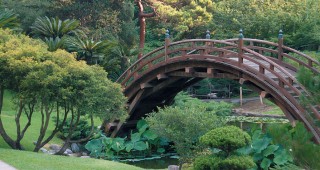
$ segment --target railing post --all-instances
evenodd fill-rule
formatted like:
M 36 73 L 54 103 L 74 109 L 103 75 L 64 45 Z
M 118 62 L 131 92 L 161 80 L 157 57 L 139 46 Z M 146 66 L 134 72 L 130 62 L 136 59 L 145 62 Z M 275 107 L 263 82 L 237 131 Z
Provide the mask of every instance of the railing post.
M 210 32 L 208 29 L 206 32 L 206 39 L 209 39 L 207 40 L 211 39 Z M 208 47 L 212 44 L 209 42 L 204 43 L 206 44 L 206 47 Z M 207 55 L 208 54 L 208 50 L 206 49 L 205 48 L 204 54 Z
M 241 29 L 239 30 L 239 34 L 238 49 L 238 61 L 239 65 L 243 63 L 243 48 L 242 50 L 243 44 L 243 38 L 244 38 L 243 34 L 243 30 Z
M 167 61 L 168 55 L 168 47 L 170 43 L 170 36 L 169 31 L 167 28 L 165 35 L 165 61 Z
M 283 47 L 282 49 L 283 43 L 283 31 L 281 30 L 279 30 L 278 39 L 278 59 L 279 61 L 283 61 Z

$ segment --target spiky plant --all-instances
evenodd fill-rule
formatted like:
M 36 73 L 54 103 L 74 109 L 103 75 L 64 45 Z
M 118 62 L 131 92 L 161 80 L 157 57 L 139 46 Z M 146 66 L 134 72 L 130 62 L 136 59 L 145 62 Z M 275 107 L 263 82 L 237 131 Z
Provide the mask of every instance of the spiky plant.
M 79 32 L 79 30 L 80 22 L 76 20 L 72 19 L 73 20 L 67 19 L 63 21 L 56 17 L 54 18 L 50 18 L 46 16 L 44 17 L 40 17 L 36 19 L 35 23 L 31 26 L 32 32 L 34 34 L 41 37 L 50 37 L 54 38 L 58 37 L 61 38 L 65 35 L 69 35 L 73 33 Z
M 84 38 L 78 37 L 80 36 L 76 36 L 74 37 L 67 37 L 65 41 L 65 45 L 67 50 L 71 52 L 77 52 L 77 58 L 80 60 L 86 60 L 88 64 L 97 64 L 98 60 L 102 59 L 106 51 L 114 45 L 114 43 L 110 41 L 104 40 L 106 41 L 95 41 L 92 39 L 86 37 Z
M 64 45 L 64 41 L 62 37 L 62 39 L 58 37 L 54 38 L 50 37 L 50 38 L 45 37 L 45 43 L 46 43 L 48 47 L 48 51 L 52 51 L 51 52 L 55 51 L 59 49 L 62 49 Z
M 20 27 L 20 23 L 18 17 L 18 15 L 17 14 L 13 12 L 13 10 L 4 9 L 0 9 L 0 28 L 4 28 L 17 29 Z

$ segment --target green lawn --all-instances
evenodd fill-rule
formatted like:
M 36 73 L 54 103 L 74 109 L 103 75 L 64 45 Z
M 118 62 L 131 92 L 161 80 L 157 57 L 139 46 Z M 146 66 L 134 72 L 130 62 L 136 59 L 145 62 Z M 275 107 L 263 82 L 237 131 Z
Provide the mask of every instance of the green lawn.
M 9 149 L 0 149 L 0 160 L 1 160 L 20 170 L 141 170 L 141 168 L 121 163 L 111 161 L 94 159 L 90 158 L 83 158 L 71 157 L 51 155 L 26 151 L 20 151 Z

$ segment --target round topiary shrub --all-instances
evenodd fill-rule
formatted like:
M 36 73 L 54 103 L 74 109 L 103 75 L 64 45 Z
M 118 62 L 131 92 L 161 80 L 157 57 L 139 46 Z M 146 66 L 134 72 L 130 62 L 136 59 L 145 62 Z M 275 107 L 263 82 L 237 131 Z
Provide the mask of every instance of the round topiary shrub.
M 250 143 L 251 139 L 250 135 L 239 128 L 235 126 L 224 126 L 226 127 L 222 127 L 214 129 L 210 131 L 201 137 L 200 138 L 200 142 L 211 147 L 220 149 L 224 151 L 228 154 L 236 149 L 243 147 Z
M 193 164 L 194 170 L 211 170 L 218 169 L 218 164 L 220 163 L 221 159 L 219 157 L 215 157 L 210 155 L 204 155 L 206 156 L 201 156 L 196 158 Z
M 245 170 L 251 168 L 252 168 L 256 165 L 255 164 L 252 158 L 248 156 L 231 156 L 219 162 L 217 169 L 222 170 Z

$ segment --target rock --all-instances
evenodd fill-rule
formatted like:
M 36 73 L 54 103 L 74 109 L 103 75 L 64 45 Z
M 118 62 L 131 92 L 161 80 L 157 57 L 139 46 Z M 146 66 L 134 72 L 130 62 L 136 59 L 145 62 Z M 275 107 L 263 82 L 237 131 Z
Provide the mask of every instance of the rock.
M 41 151 L 44 153 L 48 153 L 48 150 L 44 148 L 40 148 L 40 152 Z
M 61 148 L 59 145 L 55 144 L 51 144 L 49 147 L 50 149 L 56 151 L 56 152 L 60 150 Z
M 90 158 L 90 156 L 82 156 L 79 158 Z
M 37 143 L 37 141 L 33 141 L 33 144 L 36 145 Z
M 87 156 L 89 155 L 85 152 L 82 152 L 82 156 Z
M 47 153 L 52 155 L 56 153 L 58 151 L 54 150 L 49 150 Z
M 72 143 L 71 146 L 71 150 L 75 153 L 80 151 L 80 149 L 77 143 Z
M 179 170 L 179 166 L 175 165 L 169 165 L 168 168 L 168 170 Z
M 72 150 L 68 149 L 66 149 L 64 153 L 64 154 L 68 155 L 69 154 L 73 154 Z

